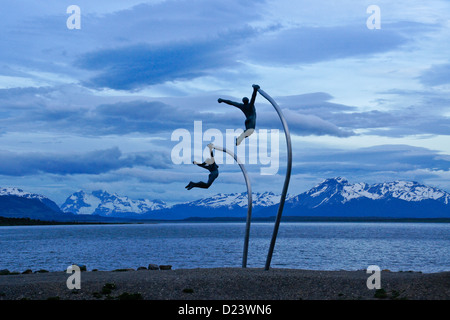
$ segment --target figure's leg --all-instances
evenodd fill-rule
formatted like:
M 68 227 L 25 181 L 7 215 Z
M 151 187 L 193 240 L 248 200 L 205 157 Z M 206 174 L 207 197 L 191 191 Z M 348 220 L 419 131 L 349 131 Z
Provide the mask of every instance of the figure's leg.
M 251 135 L 255 131 L 256 121 L 256 115 L 252 116 L 250 116 L 246 119 L 245 123 L 245 127 L 246 129 L 236 140 L 236 145 L 239 146 L 243 140 Z
M 236 140 L 236 146 L 239 146 L 244 139 L 248 137 L 252 134 L 253 134 L 253 133 L 255 129 L 248 129 L 242 133 Z
M 190 183 L 187 188 L 189 190 L 190 190 L 195 187 L 200 188 L 208 189 L 212 184 L 214 181 L 218 176 L 218 171 L 214 171 L 209 174 L 207 183 L 203 182 L 196 182 L 198 183 L 190 182 Z
M 190 190 L 193 188 L 197 187 L 198 188 L 202 188 L 206 189 L 209 188 L 210 185 L 204 182 L 195 182 L 197 183 L 192 182 L 187 189 Z

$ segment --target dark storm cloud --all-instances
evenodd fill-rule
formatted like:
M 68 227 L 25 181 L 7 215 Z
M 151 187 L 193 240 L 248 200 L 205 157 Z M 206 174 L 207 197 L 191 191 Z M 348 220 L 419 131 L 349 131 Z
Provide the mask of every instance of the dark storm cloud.
M 185 49 L 196 55 L 194 48 L 178 44 L 182 41 L 200 44 L 200 38 L 213 38 L 230 30 L 243 30 L 251 22 L 260 19 L 259 6 L 263 5 L 264 1 L 215 0 L 169 0 L 156 3 L 141 3 L 136 5 L 137 1 L 119 4 L 105 1 L 102 2 L 81 0 L 76 3 L 81 9 L 81 30 L 68 30 L 66 26 L 67 15 L 66 8 L 72 3 L 53 0 L 39 3 L 31 1 L 12 2 L 2 9 L 3 13 L 0 26 L 3 32 L 0 44 L 0 59 L 6 64 L 12 66 L 9 74 L 18 74 L 16 67 L 21 65 L 22 74 L 27 74 L 28 70 L 34 70 L 32 77 L 39 71 L 67 74 L 81 80 L 86 75 L 84 71 L 72 68 L 74 60 L 81 56 L 98 54 L 109 58 L 109 64 L 102 66 L 101 71 L 111 71 L 114 76 L 125 74 L 117 68 L 124 68 L 123 64 L 115 68 L 110 65 L 116 62 L 104 49 L 117 50 L 117 54 L 130 58 L 139 58 L 139 52 L 129 52 L 135 49 L 156 58 L 157 52 L 166 53 L 174 49 Z M 103 73 L 94 78 L 91 85 L 101 87 L 107 84 L 122 88 L 126 85 L 118 79 L 104 79 L 108 76 Z M 94 67 L 80 57 L 79 62 L 89 70 Z M 189 73 L 171 74 L 180 77 L 186 77 Z M 125 66 L 131 73 L 135 69 Z M 153 51 L 155 44 L 159 52 Z M 159 72 L 171 71 L 163 68 Z M 136 80 L 135 84 L 140 83 L 141 78 Z M 79 70 L 82 74 L 75 75 Z
M 396 94 L 412 96 L 416 97 L 417 101 L 416 105 L 392 105 L 389 110 L 381 110 L 358 111 L 357 107 L 343 105 L 330 102 L 333 98 L 331 95 L 321 92 L 294 96 L 282 97 L 278 97 L 277 99 L 282 107 L 292 109 L 302 114 L 314 115 L 330 123 L 344 131 L 350 132 L 357 129 L 362 129 L 369 130 L 370 134 L 395 137 L 419 134 L 427 134 L 450 135 L 450 120 L 446 114 L 450 100 L 442 96 L 438 96 L 429 92 L 409 91 L 411 92 L 392 90 L 384 94 Z
M 136 100 L 113 103 L 104 103 L 92 106 L 89 93 L 75 88 L 65 87 L 59 88 L 25 88 L 0 90 L 0 103 L 3 107 L 0 111 L 0 125 L 5 131 L 14 132 L 63 132 L 91 136 L 114 135 L 123 135 L 133 133 L 143 133 L 167 138 L 170 132 L 179 128 L 185 128 L 192 132 L 194 121 L 202 121 L 204 130 L 215 128 L 220 130 L 244 128 L 244 122 L 245 118 L 241 111 L 235 107 L 217 103 L 216 97 L 198 98 L 199 103 L 205 106 L 205 98 L 208 102 L 208 108 L 198 107 L 195 98 L 190 103 L 179 105 L 175 102 L 170 104 L 157 101 Z M 292 133 L 300 135 L 329 135 L 343 137 L 354 134 L 349 130 L 343 129 L 334 124 L 333 119 L 325 120 L 319 115 L 297 108 L 293 105 L 284 111 L 289 118 L 289 126 Z M 273 109 L 258 99 L 257 105 L 258 128 L 279 128 L 280 123 Z M 222 96 L 239 102 L 240 98 Z M 70 102 L 66 107 L 64 98 Z M 325 99 L 329 98 L 328 94 L 323 94 Z M 78 101 L 75 106 L 72 101 Z M 83 103 L 86 99 L 87 105 Z
M 225 131 L 226 129 L 239 128 L 244 128 L 244 122 L 245 118 L 240 110 L 230 106 L 223 112 L 218 106 L 216 112 L 200 112 L 203 110 L 196 110 L 176 107 L 158 102 L 153 102 L 133 101 L 135 102 L 112 104 L 114 105 L 102 105 L 96 108 L 93 112 L 96 124 L 92 123 L 91 128 L 100 131 L 115 133 L 137 132 L 160 133 L 182 128 L 192 130 L 194 121 L 200 121 L 204 122 L 203 129 L 216 128 Z M 289 128 L 294 134 L 305 135 L 322 135 L 345 136 L 353 135 L 348 131 L 342 130 L 338 127 L 330 122 L 324 120 L 317 116 L 301 114 L 294 110 L 285 110 L 285 114 L 289 119 Z M 279 128 L 279 121 L 272 110 L 264 109 L 258 112 L 258 128 Z
M 244 118 L 240 110 L 234 107 L 217 103 L 214 96 L 192 98 L 189 102 L 177 101 L 166 103 L 160 101 L 134 100 L 130 96 L 117 103 L 101 103 L 101 101 L 113 101 L 118 99 L 94 97 L 87 91 L 78 87 L 65 86 L 61 87 L 24 88 L 4 89 L 0 90 L 0 126 L 3 132 L 31 131 L 50 132 L 64 132 L 90 136 L 121 135 L 132 133 L 145 133 L 168 138 L 168 132 L 182 127 L 192 131 L 194 121 L 202 121 L 204 130 L 215 128 L 222 130 L 243 128 Z M 447 114 L 449 99 L 424 92 L 412 92 L 407 94 L 416 97 L 417 104 L 412 106 L 391 106 L 390 110 L 381 110 L 358 111 L 357 107 L 334 103 L 331 95 L 325 92 L 317 92 L 300 95 L 280 97 L 276 98 L 288 119 L 289 127 L 293 134 L 302 135 L 327 135 L 341 137 L 348 137 L 355 134 L 355 130 L 362 129 L 376 135 L 397 137 L 414 134 L 431 134 L 450 135 L 450 122 Z M 265 100 L 258 96 L 256 103 L 258 128 L 280 128 L 280 123 L 273 109 Z M 240 102 L 240 97 L 222 97 Z M 395 90 L 386 94 L 398 94 Z
M 107 88 L 127 90 L 139 89 L 145 86 L 177 80 L 187 80 L 214 73 L 223 68 L 237 67 L 239 59 L 245 57 L 255 61 L 272 64 L 308 63 L 364 55 L 369 55 L 394 49 L 408 40 L 398 33 L 389 29 L 376 33 L 369 33 L 369 30 L 352 26 L 329 28 L 305 28 L 293 29 L 277 32 L 273 36 L 258 32 L 248 26 L 207 40 L 195 40 L 158 45 L 154 44 L 138 44 L 117 48 L 95 51 L 82 55 L 76 62 L 76 66 L 86 70 L 99 72 L 84 84 L 94 88 Z
M 163 162 L 160 155 L 156 157 L 149 153 L 148 154 L 138 153 L 125 155 L 117 148 L 109 148 L 111 149 L 100 150 L 83 153 L 72 153 L 68 154 L 56 153 L 44 153 L 38 152 L 18 153 L 6 151 L 0 151 L 0 174 L 10 176 L 21 176 L 45 173 L 62 175 L 83 174 L 97 174 L 104 173 L 123 168 L 129 168 L 137 166 L 144 166 L 156 168 L 168 168 L 166 158 Z
M 109 88 L 123 90 L 131 90 L 168 81 L 192 79 L 207 74 L 209 70 L 234 66 L 236 63 L 229 51 L 229 47 L 223 46 L 218 42 L 214 43 L 203 42 L 205 43 L 187 43 L 156 46 L 144 44 L 114 49 L 103 50 L 83 55 L 75 64 L 81 68 L 100 72 L 84 84 L 94 88 Z
M 307 152 L 299 152 L 295 157 L 296 161 L 295 170 L 296 173 L 320 172 L 324 174 L 328 172 L 334 174 L 346 174 L 382 172 L 392 171 L 398 173 L 423 169 L 428 169 L 448 171 L 450 168 L 450 158 L 442 155 L 434 150 L 406 145 L 382 145 L 373 147 L 363 148 L 352 150 L 334 150 L 318 151 L 310 150 Z

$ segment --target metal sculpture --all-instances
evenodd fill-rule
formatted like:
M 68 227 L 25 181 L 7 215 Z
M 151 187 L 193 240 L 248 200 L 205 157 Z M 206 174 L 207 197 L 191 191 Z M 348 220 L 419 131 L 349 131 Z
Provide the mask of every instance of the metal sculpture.
M 219 175 L 218 167 L 219 169 L 219 167 L 215 162 L 213 151 L 213 144 L 209 144 L 208 146 L 210 150 L 210 152 L 211 158 L 209 158 L 202 163 L 198 163 L 195 161 L 193 161 L 193 164 L 195 164 L 210 171 L 210 173 L 208 177 L 208 181 L 206 183 L 202 181 L 198 182 L 189 182 L 189 184 L 185 187 L 188 191 L 195 187 L 200 188 L 208 189 Z
M 250 229 L 252 210 L 252 191 L 249 177 L 245 168 L 243 164 L 237 156 L 237 155 L 223 147 L 217 146 L 212 146 L 217 150 L 224 152 L 232 156 L 239 165 L 244 176 L 245 181 L 247 189 L 248 201 L 248 205 L 246 225 L 244 243 L 242 266 L 245 269 L 247 264 L 248 251 L 249 239 Z
M 278 232 L 283 210 L 288 188 L 291 174 L 292 164 L 292 148 L 290 134 L 288 127 L 287 122 L 280 108 L 274 100 L 266 93 L 262 90 L 258 89 L 259 93 L 270 102 L 277 112 L 282 123 L 285 134 L 287 147 L 287 165 L 285 181 L 283 187 L 279 205 L 272 236 L 271 240 L 268 254 L 265 266 L 265 270 L 269 270 L 272 257 Z
M 248 98 L 244 97 L 242 100 L 243 103 L 234 102 L 232 101 L 219 98 L 218 101 L 220 103 L 225 103 L 234 106 L 238 108 L 243 112 L 246 117 L 245 124 L 245 130 L 236 140 L 236 146 L 239 146 L 243 140 L 251 135 L 255 131 L 256 121 L 256 109 L 254 104 L 256 99 L 257 91 L 260 87 L 256 84 L 252 85 L 253 89 L 253 93 L 250 102 Z

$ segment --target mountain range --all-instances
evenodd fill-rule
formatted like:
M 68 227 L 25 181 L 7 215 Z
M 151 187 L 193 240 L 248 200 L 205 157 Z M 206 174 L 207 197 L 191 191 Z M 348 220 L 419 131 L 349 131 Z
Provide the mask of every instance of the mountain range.
M 42 195 L 26 192 L 21 189 L 13 187 L 6 188 L 0 188 L 0 216 L 8 218 L 30 218 L 42 220 L 54 220 L 63 221 L 71 218 L 77 218 L 72 214 L 67 214 L 63 212 L 55 202 Z
M 160 200 L 137 200 L 100 190 L 89 192 L 81 190 L 71 194 L 60 207 L 45 196 L 29 193 L 17 188 L 2 188 L 0 192 L 0 216 L 11 217 L 26 217 L 44 220 L 67 221 L 86 221 L 119 219 L 138 220 L 136 219 L 177 220 L 195 217 L 200 218 L 223 217 L 231 218 L 246 217 L 248 200 L 246 193 L 218 194 L 211 197 L 173 205 L 168 205 Z M 346 179 L 338 177 L 325 180 L 306 192 L 293 196 L 287 196 L 282 216 L 311 217 L 365 217 L 396 218 L 450 218 L 450 194 L 440 189 L 409 181 L 397 181 L 370 185 L 365 183 L 349 183 Z M 276 215 L 281 196 L 270 192 L 252 193 L 252 217 L 257 218 L 271 217 Z
M 342 178 L 333 178 L 324 181 L 306 192 L 302 193 L 287 200 L 284 209 L 283 215 L 290 216 L 304 215 L 308 216 L 343 217 L 382 217 L 405 218 L 435 218 L 450 217 L 450 194 L 440 189 L 409 181 L 398 181 L 374 184 L 358 183 L 352 184 Z M 266 209 L 264 215 L 271 215 Z
M 168 208 L 167 204 L 160 200 L 133 200 L 126 196 L 120 196 L 116 194 L 111 194 L 105 191 L 101 190 L 94 191 L 90 193 L 81 190 L 68 197 L 61 207 L 61 211 L 74 213 L 78 215 L 88 215 L 111 216 L 138 217 L 150 212 Z

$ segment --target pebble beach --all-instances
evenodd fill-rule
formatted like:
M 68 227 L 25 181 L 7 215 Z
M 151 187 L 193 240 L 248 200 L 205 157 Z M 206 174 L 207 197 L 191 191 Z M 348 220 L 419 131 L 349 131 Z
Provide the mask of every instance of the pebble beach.
M 381 289 L 368 289 L 367 280 L 370 275 L 365 270 L 353 271 L 322 271 L 291 269 L 273 269 L 267 270 L 252 268 L 213 268 L 154 270 L 142 268 L 139 270 L 127 269 L 111 271 L 85 271 L 80 273 L 80 289 L 68 289 L 66 282 L 70 275 L 65 272 L 52 272 L 21 274 L 10 274 L 0 275 L 0 300 L 119 300 L 124 299 L 147 300 L 446 300 L 450 299 L 450 272 L 431 273 L 409 272 L 391 272 L 387 270 L 381 272 Z

